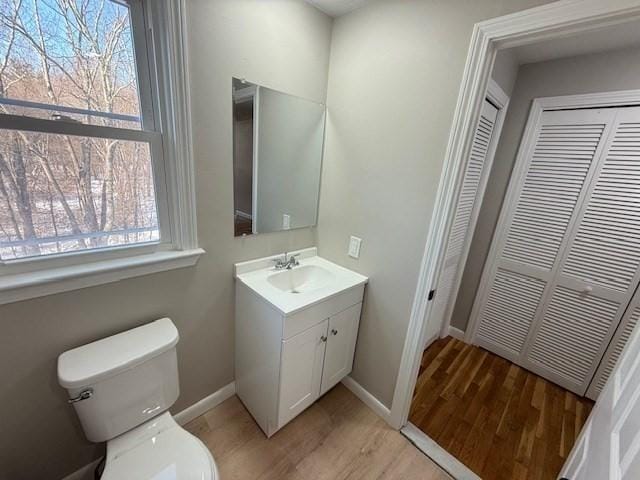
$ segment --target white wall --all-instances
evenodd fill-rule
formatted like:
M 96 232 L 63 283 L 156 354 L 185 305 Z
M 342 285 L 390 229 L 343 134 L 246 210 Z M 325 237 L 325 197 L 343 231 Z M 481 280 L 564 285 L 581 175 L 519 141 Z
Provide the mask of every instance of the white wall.
M 454 327 L 465 330 L 490 246 L 519 146 L 526 124 L 532 100 L 539 97 L 579 94 L 630 89 L 640 89 L 640 48 L 637 48 L 580 56 L 526 65 L 520 67 L 491 172 L 463 276 L 459 295 L 456 301 L 451 323 Z
M 370 277 L 360 326 L 353 377 L 384 404 L 390 406 L 394 390 L 427 232 L 473 26 L 476 22 L 548 2 L 542 0 L 385 0 L 373 1 L 363 8 L 336 20 L 333 29 L 328 98 L 328 122 L 318 227 L 319 254 Z M 356 261 L 346 256 L 350 234 L 363 238 L 361 257 Z
M 233 381 L 234 289 L 232 266 L 234 262 L 314 245 L 316 235 L 310 229 L 236 239 L 233 232 L 232 129 L 232 76 L 239 77 L 320 102 L 325 101 L 331 29 L 331 19 L 300 0 L 188 0 L 187 5 L 187 26 L 189 46 L 199 243 L 207 252 L 196 267 L 142 277 L 102 286 L 0 306 L 0 478 L 15 480 L 57 479 L 90 462 L 102 452 L 102 448 L 87 442 L 56 378 L 56 358 L 62 351 L 167 315 L 173 319 L 179 330 L 178 359 L 181 378 L 181 396 L 172 411 L 177 412 Z

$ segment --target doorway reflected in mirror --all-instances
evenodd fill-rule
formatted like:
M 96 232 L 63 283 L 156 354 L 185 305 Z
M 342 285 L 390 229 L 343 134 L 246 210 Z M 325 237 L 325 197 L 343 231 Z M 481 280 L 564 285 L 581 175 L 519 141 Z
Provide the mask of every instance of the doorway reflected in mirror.
M 308 227 L 316 225 L 325 123 L 325 105 L 234 78 L 233 83 L 233 163 L 234 185 L 234 235 L 239 236 Z

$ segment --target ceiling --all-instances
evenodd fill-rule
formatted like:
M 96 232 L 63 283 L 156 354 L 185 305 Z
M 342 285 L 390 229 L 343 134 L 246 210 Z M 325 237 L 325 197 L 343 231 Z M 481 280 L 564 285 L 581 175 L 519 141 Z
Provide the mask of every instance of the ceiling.
M 369 0 L 304 0 L 330 16 L 337 17 L 345 14 L 364 6 Z
M 636 22 L 629 22 L 605 28 L 594 30 L 588 32 L 557 39 L 544 41 L 511 49 L 518 63 L 524 64 L 550 60 L 591 53 L 595 53 L 640 46 L 640 25 Z

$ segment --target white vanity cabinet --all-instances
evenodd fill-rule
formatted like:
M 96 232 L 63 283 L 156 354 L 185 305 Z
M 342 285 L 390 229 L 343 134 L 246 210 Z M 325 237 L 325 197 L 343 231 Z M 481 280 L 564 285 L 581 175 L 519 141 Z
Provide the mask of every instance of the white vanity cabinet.
M 361 303 L 357 303 L 314 326 L 282 342 L 278 416 L 278 429 L 304 410 L 351 372 L 361 309 Z
M 268 437 L 272 435 L 314 402 L 351 372 L 354 354 L 366 277 L 364 281 L 290 313 L 283 312 L 255 290 L 242 281 L 236 281 L 236 330 L 235 334 L 236 364 L 236 393 Z

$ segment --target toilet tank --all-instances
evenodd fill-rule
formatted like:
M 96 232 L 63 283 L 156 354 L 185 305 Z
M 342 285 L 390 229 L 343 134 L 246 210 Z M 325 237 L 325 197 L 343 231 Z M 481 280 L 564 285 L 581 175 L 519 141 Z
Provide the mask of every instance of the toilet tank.
M 178 331 L 170 319 L 164 318 L 65 352 L 58 357 L 58 378 L 60 385 L 67 389 L 85 433 L 89 440 L 95 442 L 107 441 L 137 426 L 167 410 L 179 396 L 179 387 L 176 352 L 176 345 L 179 338 Z

